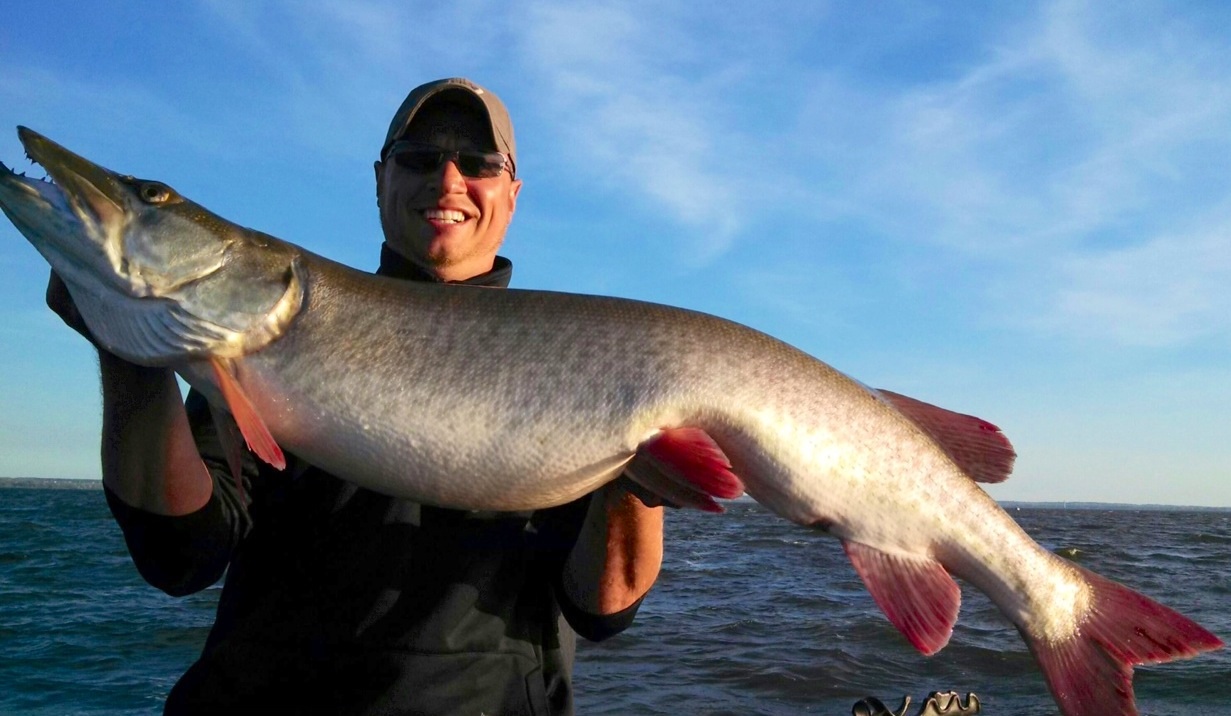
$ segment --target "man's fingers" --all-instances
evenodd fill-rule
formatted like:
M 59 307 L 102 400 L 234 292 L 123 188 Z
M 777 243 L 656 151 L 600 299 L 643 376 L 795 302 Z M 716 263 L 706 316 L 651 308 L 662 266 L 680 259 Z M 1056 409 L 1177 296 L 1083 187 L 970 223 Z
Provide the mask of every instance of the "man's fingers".
M 625 474 L 623 474 L 612 483 L 617 487 L 635 496 L 647 507 L 665 507 L 678 508 L 679 506 L 664 499 L 630 478 Z
M 69 326 L 93 343 L 94 339 L 90 330 L 81 315 L 67 286 L 63 280 L 53 269 L 50 273 L 46 294 L 46 302 L 49 308 L 54 312 Z

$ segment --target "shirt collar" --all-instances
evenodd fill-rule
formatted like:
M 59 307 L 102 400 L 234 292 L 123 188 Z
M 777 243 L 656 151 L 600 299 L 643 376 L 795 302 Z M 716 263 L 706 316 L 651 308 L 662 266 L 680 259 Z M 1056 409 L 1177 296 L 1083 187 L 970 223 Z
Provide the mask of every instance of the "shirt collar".
M 451 283 L 492 287 L 507 288 L 511 280 L 512 265 L 510 260 L 502 256 L 496 256 L 491 271 L 460 281 L 442 281 L 436 276 L 404 258 L 386 244 L 382 244 L 381 250 L 380 265 L 376 274 L 406 280 L 435 283 Z

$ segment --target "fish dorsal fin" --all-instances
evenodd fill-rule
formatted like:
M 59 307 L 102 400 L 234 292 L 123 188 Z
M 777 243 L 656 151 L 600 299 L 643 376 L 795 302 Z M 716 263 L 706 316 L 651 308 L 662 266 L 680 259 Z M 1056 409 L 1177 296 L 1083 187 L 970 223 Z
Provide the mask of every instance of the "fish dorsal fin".
M 720 513 L 724 509 L 713 498 L 732 499 L 744 494 L 743 482 L 733 473 L 728 459 L 719 447 L 703 429 L 692 427 L 665 428 L 640 445 L 635 456 L 625 469 L 625 474 L 634 481 L 673 505 Z
M 285 456 L 241 387 L 230 371 L 223 359 L 211 358 L 210 362 L 213 367 L 218 386 L 234 419 L 250 450 L 264 461 L 279 470 L 284 470 L 286 466 Z
M 959 611 L 961 596 L 959 587 L 943 566 L 931 558 L 915 555 L 895 555 L 860 543 L 843 540 L 843 546 L 856 570 L 875 601 L 895 627 L 924 655 L 933 655 L 948 643 Z
M 876 391 L 900 412 L 933 438 L 969 477 L 979 482 L 996 483 L 1005 481 L 1012 471 L 1016 454 L 1009 440 L 996 425 L 974 416 L 953 412 L 925 402 L 886 390 Z

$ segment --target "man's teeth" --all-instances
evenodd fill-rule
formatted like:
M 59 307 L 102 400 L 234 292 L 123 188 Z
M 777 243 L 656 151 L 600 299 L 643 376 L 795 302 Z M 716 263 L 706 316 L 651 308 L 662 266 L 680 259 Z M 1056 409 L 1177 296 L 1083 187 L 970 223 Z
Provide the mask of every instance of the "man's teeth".
M 454 210 L 428 209 L 423 212 L 424 218 L 428 220 L 445 221 L 453 223 L 459 223 L 465 221 L 466 217 L 463 212 Z

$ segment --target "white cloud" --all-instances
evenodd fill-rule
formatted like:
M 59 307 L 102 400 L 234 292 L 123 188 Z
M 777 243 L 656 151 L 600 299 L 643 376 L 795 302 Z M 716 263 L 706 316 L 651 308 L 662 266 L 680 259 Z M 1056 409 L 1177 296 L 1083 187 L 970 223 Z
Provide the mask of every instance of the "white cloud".
M 1059 329 L 1078 336 L 1156 345 L 1184 342 L 1200 335 L 1231 333 L 1231 287 L 1225 266 L 1216 259 L 1231 234 L 1231 219 L 1220 205 L 1231 186 L 1231 178 L 1220 167 L 1231 165 L 1231 53 L 1197 24 L 1172 20 L 1169 6 L 1134 5 L 1130 8 L 1063 1 L 1044 4 L 1034 21 L 989 30 L 978 61 L 942 79 L 888 88 L 863 88 L 858 75 L 835 70 L 816 80 L 801 125 L 827 138 L 817 149 L 826 189 L 816 197 L 821 220 L 851 216 L 883 240 L 921 244 L 982 268 L 997 300 L 988 304 L 990 318 L 1016 317 L 1019 327 Z M 1204 225 L 1198 230 L 1182 231 L 1196 219 Z M 1030 316 L 1024 305 L 1047 314 Z
M 397 2 L 246 3 L 202 0 L 203 14 L 259 77 L 261 126 L 321 156 L 366 161 L 405 88 L 428 77 L 467 73 L 520 100 L 517 121 L 570 173 L 660 213 L 677 257 L 697 268 L 727 254 L 738 241 L 813 241 L 835 225 L 861 232 L 871 241 L 927 246 L 958 275 L 979 277 L 961 291 L 983 291 L 989 318 L 1012 317 L 1018 327 L 1157 346 L 1231 332 L 1225 275 L 1214 260 L 1186 260 L 1215 252 L 1227 215 L 1216 208 L 1231 186 L 1223 167 L 1231 162 L 1231 57 L 1198 22 L 1177 20 L 1167 5 L 1120 7 L 1063 0 L 1040 5 L 1032 16 L 979 28 L 972 49 L 917 76 L 887 77 L 876 61 L 824 54 L 812 30 L 850 23 L 823 5 L 807 18 L 760 10 L 699 12 L 690 4 L 568 4 L 543 1 L 514 9 L 486 0 L 411 9 Z M 83 111 L 109 126 L 175 127 L 176 140 L 199 144 L 201 153 L 246 150 L 228 143 L 228 119 L 194 117 L 142 84 L 74 82 L 44 70 L 11 67 L 0 75 L 0 95 L 8 105 Z M 935 26 L 899 21 L 890 41 L 859 45 L 862 52 L 886 52 Z M 1145 264 L 1166 259 L 1174 269 L 1146 276 Z
M 237 52 L 248 54 L 265 80 L 262 91 L 271 96 L 265 106 L 282 117 L 278 127 L 294 141 L 323 156 L 372 161 L 385 131 L 386 123 L 410 87 L 432 78 L 463 75 L 480 81 L 497 72 L 514 74 L 516 69 L 506 66 L 511 40 L 508 29 L 509 7 L 493 0 L 461 0 L 457 2 L 413 5 L 395 0 L 289 0 L 256 4 L 234 0 L 202 0 L 202 9 L 212 20 L 224 23 Z
M 772 22 L 759 22 L 759 11 L 715 12 L 702 19 L 691 5 L 578 5 L 546 2 L 515 8 L 483 0 L 412 9 L 395 2 L 246 4 L 223 0 L 203 0 L 206 13 L 233 33 L 238 52 L 250 54 L 259 72 L 268 77 L 269 109 L 283 114 L 292 138 L 324 155 L 368 156 L 370 147 L 356 139 L 384 131 L 382 123 L 408 86 L 430 77 L 463 74 L 491 84 L 506 98 L 532 100 L 517 109 L 518 128 L 534 126 L 565 150 L 551 159 L 569 163 L 635 201 L 642 201 L 685 232 L 678 256 L 692 266 L 705 265 L 725 252 L 746 226 L 748 179 L 729 155 L 737 133 L 726 117 L 732 113 L 731 84 L 739 78 L 741 61 L 762 56 L 785 33 Z M 737 50 L 727 39 L 754 40 Z
M 1086 254 L 1074 254 L 1057 262 L 1063 280 L 1054 293 L 1052 309 L 1044 318 L 1044 326 L 1070 333 L 1110 338 L 1125 345 L 1160 346 L 1190 342 L 1213 334 L 1226 335 L 1231 306 L 1231 216 L 1223 215 L 1210 229 L 1186 234 L 1161 235 L 1144 244 Z
M 139 80 L 130 81 L 77 78 L 42 67 L 0 61 L 0 111 L 17 123 L 29 126 L 36 131 L 51 133 L 55 127 L 72 127 L 80 135 L 88 135 L 99 127 L 125 127 L 134 134 L 154 136 L 170 127 L 183 134 L 184 141 L 202 148 L 213 145 L 201 137 L 211 136 L 203 122 L 178 108 L 174 103 L 143 86 Z M 74 147 L 73 137 L 58 133 L 51 139 Z M 11 131 L 12 124 L 5 120 L 5 131 Z M 122 146 L 125 142 L 117 136 L 116 143 Z
M 695 229 L 687 254 L 692 262 L 703 264 L 725 252 L 743 223 L 739 189 L 722 154 L 722 126 L 713 118 L 722 115 L 724 77 L 697 69 L 698 38 L 681 25 L 672 25 L 663 14 L 607 5 L 587 8 L 547 2 L 535 4 L 520 29 L 520 43 L 529 69 L 541 84 L 546 106 L 544 113 L 567 140 L 570 160 L 587 169 L 586 174 L 605 178 L 635 196 L 642 195 L 667 212 L 667 218 Z

